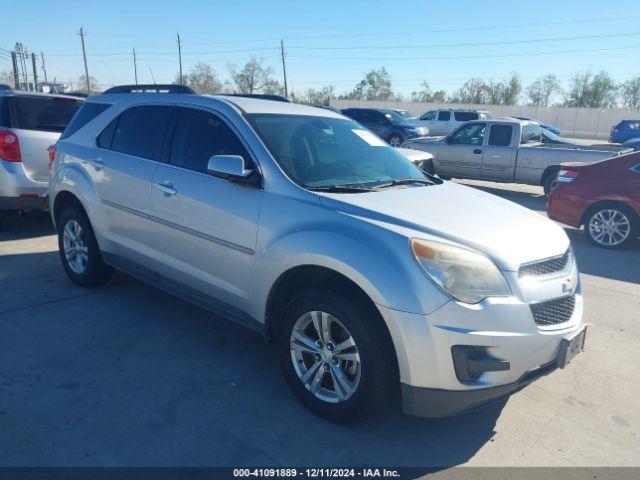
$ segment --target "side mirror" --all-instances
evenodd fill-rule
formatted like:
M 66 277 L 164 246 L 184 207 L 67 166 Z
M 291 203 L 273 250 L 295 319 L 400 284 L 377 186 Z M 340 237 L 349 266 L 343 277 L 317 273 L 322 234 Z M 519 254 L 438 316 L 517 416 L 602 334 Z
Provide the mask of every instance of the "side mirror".
M 210 175 L 228 180 L 234 182 L 257 186 L 259 185 L 259 177 L 257 173 L 250 169 L 246 169 L 245 165 L 245 161 L 243 157 L 239 155 L 214 155 L 208 160 L 207 171 Z

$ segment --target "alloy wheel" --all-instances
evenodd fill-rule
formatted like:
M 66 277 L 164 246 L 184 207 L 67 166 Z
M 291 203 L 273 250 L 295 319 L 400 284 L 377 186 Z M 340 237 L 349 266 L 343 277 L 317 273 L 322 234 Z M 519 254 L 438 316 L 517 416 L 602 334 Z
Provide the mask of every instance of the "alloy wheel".
M 72 219 L 67 222 L 63 230 L 63 245 L 65 258 L 68 266 L 73 272 L 80 275 L 86 271 L 88 260 L 88 248 L 85 242 L 83 229 L 77 221 Z
M 588 226 L 590 235 L 594 241 L 603 246 L 611 247 L 619 245 L 627 239 L 631 231 L 631 225 L 629 220 L 623 212 L 615 209 L 607 209 L 596 212 L 591 218 Z
M 346 401 L 356 392 L 360 381 L 361 373 L 361 366 L 360 355 L 355 341 L 346 327 L 335 317 L 325 312 L 319 311 L 309 311 L 298 318 L 293 327 L 290 339 L 290 353 L 295 372 L 302 383 L 316 398 L 329 403 L 338 403 Z

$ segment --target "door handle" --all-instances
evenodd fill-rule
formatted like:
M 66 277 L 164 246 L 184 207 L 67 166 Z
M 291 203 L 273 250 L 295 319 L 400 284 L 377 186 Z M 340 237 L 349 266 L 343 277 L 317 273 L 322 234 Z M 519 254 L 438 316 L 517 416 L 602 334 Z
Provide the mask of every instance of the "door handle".
M 473 152 L 475 154 L 482 154 L 482 149 L 474 149 Z
M 167 196 L 173 196 L 177 194 L 177 190 L 175 189 L 171 183 L 167 182 L 163 183 L 157 183 L 155 184 L 155 188 L 162 192 Z
M 93 167 L 98 171 L 102 170 L 104 168 L 104 164 L 101 159 L 102 158 L 100 158 L 96 159 L 86 160 L 87 163 Z

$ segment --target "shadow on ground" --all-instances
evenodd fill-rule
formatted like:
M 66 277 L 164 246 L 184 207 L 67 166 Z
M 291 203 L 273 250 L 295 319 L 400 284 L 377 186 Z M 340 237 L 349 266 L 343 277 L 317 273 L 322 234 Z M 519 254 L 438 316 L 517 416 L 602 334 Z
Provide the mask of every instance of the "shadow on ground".
M 0 215 L 0 241 L 20 240 L 24 239 L 44 236 L 54 234 L 55 230 L 48 212 L 34 211 L 21 214 L 11 212 Z

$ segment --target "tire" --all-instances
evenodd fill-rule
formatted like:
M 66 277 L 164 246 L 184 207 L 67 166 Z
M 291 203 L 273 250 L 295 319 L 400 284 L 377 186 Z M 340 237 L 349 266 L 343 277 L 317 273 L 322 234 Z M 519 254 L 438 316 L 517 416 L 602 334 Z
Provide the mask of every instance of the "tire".
M 285 379 L 298 399 L 314 413 L 330 421 L 338 423 L 350 423 L 384 408 L 398 389 L 397 362 L 391 340 L 378 313 L 372 307 L 354 302 L 328 290 L 308 290 L 296 295 L 284 309 L 277 341 L 278 356 Z M 321 341 L 314 324 L 329 321 L 329 338 L 333 342 Z M 349 337 L 355 345 L 345 348 L 339 347 L 351 344 Z M 304 377 L 309 379 L 305 384 Z
M 58 242 L 61 261 L 69 279 L 73 282 L 84 287 L 91 287 L 101 285 L 107 282 L 113 274 L 113 268 L 104 263 L 90 223 L 85 213 L 77 207 L 69 207 L 62 212 L 58 220 Z M 78 238 L 76 242 L 73 237 Z
M 637 214 L 630 208 L 625 205 L 614 202 L 602 202 L 591 207 L 585 217 L 585 232 L 589 240 L 595 245 L 601 248 L 610 249 L 625 248 L 637 238 L 640 233 L 640 224 Z M 611 227 L 604 224 L 609 221 L 616 222 Z M 617 228 L 613 226 L 617 223 Z
M 553 171 L 546 174 L 544 178 L 542 186 L 543 186 L 545 196 L 548 196 L 555 187 L 557 183 L 557 175 L 558 171 Z
M 393 134 L 389 137 L 388 137 L 387 141 L 391 146 L 396 147 L 400 147 L 404 140 L 402 136 L 398 134 Z

